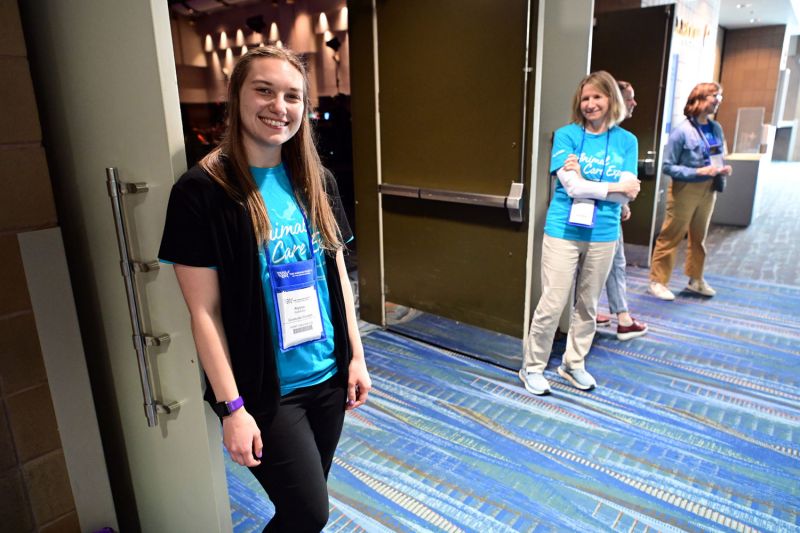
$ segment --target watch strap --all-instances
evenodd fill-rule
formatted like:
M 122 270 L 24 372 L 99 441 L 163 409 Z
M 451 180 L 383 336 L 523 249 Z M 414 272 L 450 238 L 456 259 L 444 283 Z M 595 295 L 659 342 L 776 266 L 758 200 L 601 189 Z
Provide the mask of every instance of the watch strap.
M 212 404 L 212 408 L 219 418 L 222 418 L 228 416 L 238 409 L 244 406 L 244 401 L 242 397 L 238 395 L 238 397 L 230 401 L 219 402 Z

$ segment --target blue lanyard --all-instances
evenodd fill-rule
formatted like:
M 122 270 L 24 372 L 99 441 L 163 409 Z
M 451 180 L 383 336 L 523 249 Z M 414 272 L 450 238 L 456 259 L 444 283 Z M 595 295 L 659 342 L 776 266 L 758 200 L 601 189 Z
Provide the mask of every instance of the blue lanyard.
M 711 161 L 710 156 L 711 156 L 710 152 L 711 146 L 706 136 L 699 125 L 694 118 L 689 118 L 690 122 L 693 126 L 703 142 L 703 151 L 704 161 L 705 165 L 710 165 Z M 716 136 L 712 135 L 716 140 Z M 709 124 L 711 123 L 709 119 Z M 712 131 L 713 133 L 713 126 Z
M 603 160 L 603 169 L 600 178 L 596 181 L 600 182 L 603 181 L 605 174 L 608 155 L 609 144 L 610 140 L 610 135 L 611 129 L 608 129 L 606 132 L 607 137 L 606 142 L 605 152 Z M 579 149 L 579 163 L 580 161 L 580 157 L 583 153 L 583 148 L 585 140 L 586 134 L 585 126 L 581 129 L 583 133 L 581 143 Z M 595 181 L 594 179 L 590 181 Z

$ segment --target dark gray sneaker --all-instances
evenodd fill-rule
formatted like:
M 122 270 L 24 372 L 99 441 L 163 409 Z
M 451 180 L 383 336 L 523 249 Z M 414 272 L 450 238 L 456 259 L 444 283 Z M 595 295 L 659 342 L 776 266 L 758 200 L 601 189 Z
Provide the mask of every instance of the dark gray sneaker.
M 531 393 L 535 395 L 545 395 L 550 394 L 551 391 L 549 383 L 545 377 L 544 377 L 542 372 L 527 372 L 523 367 L 518 374 L 526 389 Z
M 584 369 L 576 369 L 568 370 L 562 365 L 558 367 L 557 371 L 559 375 L 568 381 L 575 387 L 581 390 L 593 390 L 596 386 L 596 381 L 590 373 Z

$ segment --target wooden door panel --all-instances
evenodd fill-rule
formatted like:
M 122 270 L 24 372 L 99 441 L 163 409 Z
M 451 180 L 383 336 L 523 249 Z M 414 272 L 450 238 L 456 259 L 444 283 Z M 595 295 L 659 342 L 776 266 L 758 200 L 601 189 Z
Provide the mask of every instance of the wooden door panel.
M 513 181 L 524 181 L 528 190 L 529 178 L 522 175 L 523 128 L 527 2 L 506 3 L 500 10 L 494 2 L 383 0 L 377 2 L 380 153 L 381 183 L 506 196 Z M 519 337 L 523 329 L 527 224 L 511 222 L 506 210 L 383 195 L 384 287 L 387 300 Z
M 441 204 L 404 198 L 388 198 L 383 199 L 384 227 L 385 292 L 387 300 L 515 336 L 521 336 L 524 305 L 526 231 L 509 223 L 507 214 L 501 210 L 463 205 L 452 205 L 443 210 Z
M 526 2 L 508 3 L 500 10 L 493 1 L 466 2 L 454 0 L 431 2 L 422 0 L 378 1 L 378 57 L 380 88 L 380 110 L 382 182 L 492 194 L 507 194 L 511 181 L 519 180 L 520 145 L 522 122 L 522 97 Z

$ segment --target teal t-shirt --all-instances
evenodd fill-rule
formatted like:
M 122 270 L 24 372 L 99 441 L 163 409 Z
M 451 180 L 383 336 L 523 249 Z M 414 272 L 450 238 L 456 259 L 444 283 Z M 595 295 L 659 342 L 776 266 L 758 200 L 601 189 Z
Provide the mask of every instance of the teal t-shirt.
M 622 171 L 637 173 L 638 159 L 638 142 L 634 135 L 620 127 L 616 126 L 599 135 L 586 132 L 582 126 L 573 123 L 558 129 L 555 134 L 551 157 L 550 170 L 551 175 L 561 168 L 570 154 L 578 155 L 583 177 L 592 181 L 618 182 Z M 556 188 L 547 213 L 544 231 L 549 236 L 568 240 L 598 242 L 616 241 L 619 237 L 620 215 L 621 205 L 607 201 L 596 201 L 595 223 L 593 228 L 574 226 L 567 224 L 572 203 L 560 181 L 556 180 Z
M 321 306 L 322 322 L 326 339 L 281 351 L 278 340 L 277 321 L 272 293 L 270 286 L 268 263 L 263 245 L 259 251 L 262 284 L 269 319 L 282 397 L 298 388 L 312 386 L 327 380 L 336 373 L 337 369 L 334 353 L 334 334 L 331 318 L 330 302 L 323 254 L 320 248 L 319 231 L 314 231 L 312 238 L 316 268 L 316 284 Z M 281 165 L 270 168 L 250 167 L 252 174 L 266 205 L 271 227 L 268 246 L 269 261 L 274 265 L 311 259 L 311 253 L 308 249 L 308 240 L 306 224 L 293 192 L 285 167 Z

